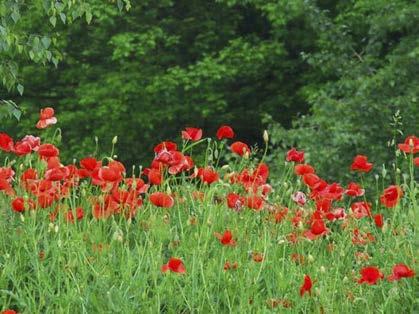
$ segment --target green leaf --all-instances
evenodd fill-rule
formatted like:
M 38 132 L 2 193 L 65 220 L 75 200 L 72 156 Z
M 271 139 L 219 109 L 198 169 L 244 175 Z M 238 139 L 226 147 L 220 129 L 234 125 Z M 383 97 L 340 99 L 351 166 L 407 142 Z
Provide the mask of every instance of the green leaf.
M 51 43 L 51 39 L 48 37 L 44 36 L 41 40 L 43 45 L 46 49 L 48 49 Z
M 54 28 L 56 26 L 56 22 L 57 20 L 56 16 L 51 16 L 49 20 L 50 22 L 53 26 Z
M 20 95 L 23 95 L 24 90 L 24 86 L 20 84 L 18 84 L 17 87 L 17 89 Z
M 86 20 L 88 24 L 90 24 L 92 20 L 92 16 L 93 17 L 91 12 L 89 11 L 87 11 L 86 14 Z

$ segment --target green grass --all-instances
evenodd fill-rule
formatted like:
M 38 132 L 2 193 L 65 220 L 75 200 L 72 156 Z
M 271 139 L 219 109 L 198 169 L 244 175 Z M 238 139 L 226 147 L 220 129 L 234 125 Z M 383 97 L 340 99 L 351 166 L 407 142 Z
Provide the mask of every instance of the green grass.
M 178 195 L 173 208 L 159 208 L 152 205 L 146 195 L 143 205 L 131 221 L 120 215 L 98 220 L 92 218 L 90 196 L 99 192 L 85 181 L 63 204 L 83 206 L 86 216 L 73 224 L 67 222 L 61 213 L 53 223 L 49 220 L 50 209 L 28 210 L 21 214 L 12 211 L 9 197 L 0 194 L 0 309 L 12 308 L 22 313 L 289 313 L 413 313 L 417 308 L 417 276 L 394 282 L 383 280 L 372 286 L 358 283 L 360 269 L 365 266 L 377 266 L 387 277 L 395 264 L 403 263 L 417 270 L 416 223 L 418 209 L 416 204 L 417 184 L 414 180 L 414 169 L 410 167 L 410 175 L 395 174 L 396 181 L 406 192 L 397 207 L 388 210 L 379 205 L 378 196 L 385 185 L 377 182 L 377 190 L 371 200 L 374 213 L 383 213 L 386 221 L 382 229 L 376 227 L 371 218 L 355 219 L 351 218 L 326 224 L 332 230 L 327 236 L 310 241 L 301 236 L 296 244 L 289 241 L 286 236 L 293 232 L 301 235 L 308 228 L 306 224 L 295 228 L 290 221 L 298 206 L 291 201 L 292 192 L 307 189 L 291 174 L 292 164 L 287 164 L 283 171 L 270 179 L 275 190 L 269 197 L 270 203 L 289 207 L 290 212 L 282 222 L 276 224 L 269 210 L 255 211 L 247 208 L 238 213 L 226 207 L 225 196 L 233 188 L 225 180 L 209 185 L 197 185 L 185 176 L 180 176 L 178 182 L 167 180 L 165 185 Z M 161 273 L 161 267 L 171 257 L 182 258 L 187 274 Z M 355 246 L 351 240 L 354 227 L 374 234 L 375 241 L 363 246 Z M 231 230 L 238 245 L 231 247 L 222 245 L 213 233 L 222 233 L 227 229 Z M 299 291 L 306 273 L 314 280 L 312 295 L 300 296 Z M 316 207 L 310 200 L 303 208 L 306 220 Z M 198 189 L 206 193 L 202 201 L 195 200 L 191 193 Z M 238 263 L 238 268 L 224 271 L 226 260 Z M 257 262 L 252 259 L 252 251 L 263 254 L 263 262 Z M 355 252 L 369 253 L 369 260 L 363 260 L 356 257 Z M 303 262 L 294 262 L 291 254 L 303 255 Z M 350 200 L 346 197 L 338 205 L 349 208 Z M 244 167 L 242 160 L 240 165 L 233 164 L 229 167 Z M 24 194 L 21 188 L 17 188 L 18 195 Z M 219 168 L 220 175 L 228 170 Z M 151 191 L 164 188 L 151 187 Z M 271 303 L 280 303 L 272 308 Z
M 402 262 L 414 267 L 414 230 L 408 214 L 414 208 L 397 208 L 392 218 L 397 224 L 388 226 L 385 231 L 372 228 L 376 242 L 364 247 L 353 247 L 350 233 L 337 227 L 329 237 L 312 241 L 303 240 L 291 245 L 284 237 L 293 230 L 288 221 L 277 224 L 268 221 L 268 212 L 255 213 L 250 209 L 238 214 L 226 208 L 225 204 L 213 204 L 211 194 L 222 191 L 215 186 L 207 194 L 207 198 L 202 202 L 189 200 L 170 209 L 162 209 L 146 204 L 131 222 L 117 216 L 101 221 L 86 219 L 71 225 L 61 218 L 50 224 L 47 211 L 26 213 L 21 217 L 12 212 L 8 203 L 2 201 L 0 225 L 0 301 L 3 308 L 14 307 L 25 313 L 211 313 L 262 313 L 271 311 L 267 305 L 268 299 L 285 299 L 291 301 L 290 312 L 324 313 L 413 313 L 415 279 L 404 279 L 393 284 L 384 280 L 375 286 L 360 285 L 354 281 L 362 265 L 377 265 L 388 275 L 394 264 Z M 161 274 L 160 267 L 172 256 L 180 257 L 184 262 L 187 272 L 184 276 L 173 273 Z M 235 247 L 223 247 L 213 234 L 230 228 L 237 242 Z M 306 294 L 302 299 L 298 292 L 305 273 L 315 280 L 312 297 Z M 357 263 L 354 255 L 356 251 L 368 252 L 371 258 L 368 262 Z M 264 262 L 256 263 L 249 256 L 250 250 L 264 253 Z M 225 260 L 239 262 L 238 270 L 223 271 Z M 296 264 L 289 258 L 293 252 L 305 256 L 303 265 Z M 192 215 L 196 217 L 196 225 L 187 223 Z M 335 244 L 332 253 L 326 248 L 329 243 Z M 361 222 L 362 227 L 370 227 L 372 222 Z M 94 248 L 100 244 L 104 245 L 101 252 Z M 42 260 L 38 255 L 41 251 L 46 255 Z M 393 236 L 394 228 L 402 234 Z M 285 310 L 279 306 L 276 312 Z

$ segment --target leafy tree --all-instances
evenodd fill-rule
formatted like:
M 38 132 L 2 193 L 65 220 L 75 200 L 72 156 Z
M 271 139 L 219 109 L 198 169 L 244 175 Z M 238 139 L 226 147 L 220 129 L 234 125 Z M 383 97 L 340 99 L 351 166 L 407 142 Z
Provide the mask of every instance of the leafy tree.
M 59 29 L 55 29 L 58 23 L 70 25 L 78 19 L 84 17 L 88 24 L 91 22 L 94 8 L 88 0 L 54 0 L 50 1 L 38 0 L 31 1 L 17 0 L 5 0 L 0 3 L 0 72 L 1 82 L 5 88 L 9 91 L 16 88 L 20 95 L 23 95 L 24 87 L 21 75 L 19 73 L 19 62 L 21 62 L 29 60 L 37 64 L 53 63 L 55 67 L 62 58 L 62 54 L 57 47 L 60 34 Z M 14 115 L 16 118 L 20 118 L 20 112 L 15 104 L 10 101 L 0 100 L 0 118 L 8 114 Z M 127 10 L 131 7 L 129 0 L 117 0 L 118 7 L 122 10 L 124 6 Z
M 338 2 L 327 11 L 309 2 L 302 2 L 296 13 L 305 17 L 306 21 L 318 35 L 315 49 L 311 51 L 302 51 L 302 57 L 310 67 L 310 72 L 315 73 L 318 78 L 310 81 L 299 91 L 310 105 L 310 114 L 301 116 L 293 125 L 293 129 L 286 130 L 274 122 L 274 144 L 284 147 L 296 145 L 308 151 L 312 161 L 321 173 L 335 179 L 342 169 L 348 168 L 354 155 L 360 153 L 369 155 L 378 167 L 393 160 L 392 152 L 397 141 L 402 141 L 407 135 L 416 133 L 419 116 L 418 96 L 419 92 L 418 62 L 419 46 L 418 28 L 419 22 L 419 4 L 414 1 L 372 1 L 364 0 L 345 4 Z M 291 12 L 282 12 L 289 18 L 293 18 Z

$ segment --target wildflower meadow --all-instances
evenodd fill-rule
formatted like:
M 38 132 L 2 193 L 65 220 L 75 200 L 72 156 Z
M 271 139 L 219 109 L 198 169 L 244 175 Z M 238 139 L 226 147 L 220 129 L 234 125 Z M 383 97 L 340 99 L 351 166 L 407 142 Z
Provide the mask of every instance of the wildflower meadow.
M 322 179 L 302 146 L 265 161 L 270 139 L 268 132 L 259 132 L 265 147 L 254 147 L 238 140 L 233 125 L 221 125 L 214 134 L 195 127 L 188 127 L 157 145 L 149 153 L 153 161 L 145 166 L 125 167 L 114 148 L 119 138 L 113 138 L 111 151 L 101 159 L 98 151 L 70 163 L 63 163 L 59 157 L 66 148 L 60 141 L 60 112 L 48 107 L 42 109 L 38 121 L 31 121 L 39 136 L 29 135 L 19 138 L 4 132 L 0 133 L 0 307 L 3 314 L 20 313 L 413 313 L 418 310 L 417 279 L 417 179 L 419 140 L 415 135 L 406 136 L 404 142 L 393 144 L 396 162 L 393 169 L 378 169 L 373 157 L 354 153 L 351 163 L 340 170 L 352 178 L 346 182 L 333 182 Z M 280 170 L 273 175 L 269 172 L 273 162 Z

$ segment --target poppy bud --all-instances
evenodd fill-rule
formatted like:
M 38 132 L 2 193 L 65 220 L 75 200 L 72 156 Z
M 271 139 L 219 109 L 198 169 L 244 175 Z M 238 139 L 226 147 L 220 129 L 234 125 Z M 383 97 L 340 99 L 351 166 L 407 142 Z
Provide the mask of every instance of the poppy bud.
M 266 144 L 269 140 L 269 136 L 267 130 L 264 130 L 263 134 L 263 138 Z
M 325 267 L 323 266 L 320 267 L 320 272 L 325 273 L 326 271 Z
M 314 261 L 314 257 L 310 254 L 308 256 L 308 260 L 309 262 L 313 262 Z
M 112 144 L 115 145 L 116 144 L 118 140 L 118 136 L 114 136 L 114 138 L 112 140 Z
M 21 214 L 20 217 L 21 221 L 24 222 L 25 220 L 24 216 Z

